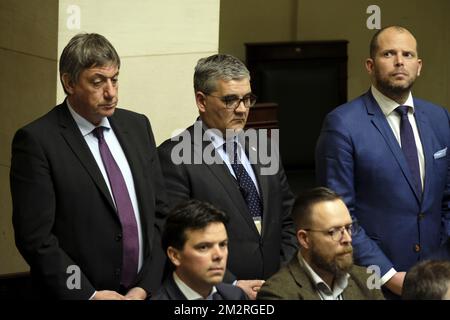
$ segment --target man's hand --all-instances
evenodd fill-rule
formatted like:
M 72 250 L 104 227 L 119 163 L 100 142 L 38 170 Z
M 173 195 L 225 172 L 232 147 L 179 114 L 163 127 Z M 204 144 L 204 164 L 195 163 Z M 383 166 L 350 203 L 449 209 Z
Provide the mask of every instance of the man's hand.
M 131 289 L 130 289 L 125 296 L 126 299 L 129 300 L 145 300 L 147 297 L 147 292 L 143 289 L 139 287 L 135 287 Z
M 401 296 L 403 284 L 406 273 L 407 272 L 398 272 L 386 282 L 385 285 L 390 291 L 399 296 Z
M 122 295 L 118 293 L 115 291 L 104 290 L 102 291 L 97 291 L 93 297 L 92 296 L 92 300 L 126 300 L 126 298 Z
M 238 280 L 235 285 L 242 289 L 251 300 L 255 300 L 257 294 L 264 282 L 264 280 Z

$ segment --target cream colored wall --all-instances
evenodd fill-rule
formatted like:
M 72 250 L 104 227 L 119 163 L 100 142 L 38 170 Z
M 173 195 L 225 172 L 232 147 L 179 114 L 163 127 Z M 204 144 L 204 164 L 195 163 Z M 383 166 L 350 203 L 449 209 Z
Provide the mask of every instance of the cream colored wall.
M 379 0 L 375 2 L 381 8 L 381 27 L 396 24 L 402 25 L 410 29 L 417 38 L 419 45 L 419 53 L 424 62 L 424 66 L 421 77 L 417 81 L 413 89 L 414 95 L 445 106 L 450 109 L 449 89 L 450 85 L 449 59 L 450 45 L 449 36 L 450 24 L 448 16 L 450 12 L 450 3 L 446 0 L 435 0 L 431 1 L 419 0 Z M 364 67 L 364 62 L 368 54 L 369 41 L 375 30 L 368 30 L 366 26 L 366 19 L 370 16 L 366 12 L 367 7 L 375 3 L 371 0 L 316 0 L 312 1 L 298 0 L 298 23 L 297 32 L 299 40 L 315 40 L 344 39 L 349 40 L 348 55 L 348 96 L 350 100 L 366 91 L 370 83 Z
M 197 114 L 193 91 L 192 78 L 195 65 L 199 58 L 216 53 L 218 49 L 219 0 L 191 0 L 187 1 L 175 0 L 132 0 L 128 1 L 116 0 L 61 0 L 59 9 L 60 19 L 60 28 L 58 40 L 58 56 L 70 38 L 78 32 L 94 32 L 102 34 L 112 42 L 121 57 L 122 64 L 120 77 L 119 106 L 145 114 L 150 118 L 158 144 L 171 136 L 174 129 L 184 128 L 193 123 Z M 81 13 L 81 28 L 77 30 L 69 30 L 66 26 L 66 20 L 72 16 L 66 12 L 69 5 L 78 5 Z M 64 96 L 62 88 L 58 85 L 58 100 L 62 100 Z
M 13 135 L 18 128 L 46 112 L 49 106 L 55 104 L 56 90 L 54 83 L 54 76 L 56 72 L 57 34 L 57 23 L 58 19 L 57 0 L 40 0 L 30 1 L 0 0 L 0 149 L 0 274 L 4 274 L 23 271 L 27 269 L 26 264 L 15 248 L 11 219 L 12 214 L 9 183 L 10 155 L 11 142 Z
M 119 106 L 145 114 L 150 118 L 158 144 L 169 137 L 175 129 L 188 127 L 195 119 L 197 114 L 193 91 L 192 78 L 195 64 L 199 58 L 216 53 L 218 49 L 219 10 L 220 0 L 95 0 L 36 0 L 30 1 L 0 0 L 0 115 L 0 221 L 0 274 L 26 271 L 28 267 L 15 248 L 11 220 L 11 203 L 9 185 L 10 151 L 12 136 L 18 128 L 50 110 L 55 105 L 65 98 L 59 81 L 57 67 L 59 56 L 70 38 L 78 32 L 95 32 L 105 35 L 114 45 L 122 59 Z M 67 12 L 71 4 L 80 7 L 80 29 L 70 29 L 67 23 L 73 16 L 73 12 Z

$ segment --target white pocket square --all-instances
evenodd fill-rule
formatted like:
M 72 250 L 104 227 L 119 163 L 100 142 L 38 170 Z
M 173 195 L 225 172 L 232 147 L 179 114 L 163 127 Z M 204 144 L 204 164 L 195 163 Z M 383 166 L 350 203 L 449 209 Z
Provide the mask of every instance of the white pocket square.
M 434 154 L 434 159 L 438 159 L 446 156 L 447 152 L 447 147 L 443 149 L 438 151 L 435 153 Z

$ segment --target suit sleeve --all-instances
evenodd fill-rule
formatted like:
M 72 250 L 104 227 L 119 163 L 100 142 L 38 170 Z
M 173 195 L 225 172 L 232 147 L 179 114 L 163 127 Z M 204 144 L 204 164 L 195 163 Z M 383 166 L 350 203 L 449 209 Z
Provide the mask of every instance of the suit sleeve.
M 39 278 L 42 285 L 58 299 L 89 299 L 95 290 L 81 270 L 68 270 L 66 266 L 77 265 L 59 246 L 57 237 L 52 232 L 55 227 L 56 203 L 56 192 L 52 180 L 51 170 L 43 149 L 33 134 L 21 128 L 15 135 L 12 144 L 12 155 L 10 177 L 11 190 L 13 207 L 13 223 L 17 248 L 30 266 L 33 272 L 33 276 Z M 78 274 L 80 287 L 78 290 L 70 290 L 68 285 L 76 285 Z M 75 278 L 69 278 L 73 274 Z
M 345 121 L 340 116 L 335 113 L 331 113 L 326 117 L 316 148 L 316 176 L 318 185 L 328 187 L 340 195 L 344 200 L 353 218 L 358 215 L 355 211 L 355 183 L 354 168 L 357 158 L 354 152 L 353 141 L 350 133 L 346 129 Z M 385 274 L 393 267 L 393 263 L 389 260 L 379 247 L 366 233 L 364 229 L 360 227 L 358 233 L 352 236 L 352 241 L 354 248 L 354 255 L 356 264 L 364 266 L 376 265 L 380 267 L 381 277 Z
M 291 190 L 284 170 L 280 161 L 280 166 L 278 174 L 280 181 L 282 196 L 282 217 L 281 215 L 282 223 L 281 221 L 282 229 L 282 246 L 281 261 L 283 265 L 289 262 L 297 251 L 298 247 L 298 242 L 295 234 L 295 230 L 291 214 L 292 210 L 295 200 L 294 196 Z
M 447 136 L 447 147 L 446 145 L 447 151 L 447 174 L 446 185 L 443 196 L 442 207 L 442 216 L 443 222 L 446 227 L 447 237 L 450 237 L 450 132 L 450 113 L 447 111 L 445 111 L 447 117 L 448 123 L 448 128 L 447 132 L 449 132 Z M 444 240 L 445 242 L 445 237 Z
M 145 289 L 150 294 L 155 294 L 160 287 L 163 279 L 164 269 L 166 262 L 166 255 L 162 248 L 161 239 L 162 231 L 165 221 L 167 213 L 167 203 L 168 203 L 165 185 L 158 156 L 154 137 L 150 123 L 147 117 L 145 117 L 146 127 L 147 132 L 150 143 L 149 150 L 153 150 L 153 160 L 151 166 L 152 177 L 151 179 L 153 190 L 155 194 L 155 221 L 151 242 L 151 251 L 150 256 L 146 259 L 139 275 L 137 285 Z

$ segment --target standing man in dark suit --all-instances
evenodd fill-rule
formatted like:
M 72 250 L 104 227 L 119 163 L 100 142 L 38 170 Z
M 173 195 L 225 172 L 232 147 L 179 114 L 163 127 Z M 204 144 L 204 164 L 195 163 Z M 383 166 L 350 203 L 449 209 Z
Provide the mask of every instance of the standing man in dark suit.
M 268 136 L 259 136 L 258 141 L 250 139 L 246 144 L 243 130 L 250 110 L 256 99 L 251 90 L 249 72 L 244 64 L 233 56 L 218 54 L 199 60 L 195 69 L 194 84 L 196 102 L 200 117 L 193 125 L 179 135 L 164 142 L 158 149 L 170 201 L 173 205 L 191 198 L 209 202 L 229 216 L 228 233 L 229 238 L 228 281 L 235 279 L 237 285 L 241 287 L 250 298 L 255 298 L 257 291 L 265 279 L 277 271 L 283 261 L 287 261 L 296 252 L 296 244 L 292 221 L 290 214 L 294 200 L 277 153 L 272 149 L 271 167 L 276 169 L 266 171 L 268 162 L 261 163 L 261 151 L 266 150 L 264 140 Z M 273 141 L 266 141 L 268 145 L 272 145 Z
M 316 171 L 319 184 L 331 188 L 343 197 L 352 215 L 356 217 L 362 229 L 353 239 L 356 263 L 367 266 L 376 264 L 380 269 L 381 283 L 394 293 L 400 295 L 405 272 L 418 261 L 437 249 L 450 233 L 450 139 L 449 112 L 443 108 L 426 101 L 411 97 L 411 89 L 422 68 L 422 60 L 418 58 L 417 43 L 413 35 L 403 27 L 391 26 L 378 31 L 371 40 L 370 57 L 366 61 L 366 68 L 372 79 L 372 86 L 367 93 L 337 108 L 326 116 L 316 150 Z
M 365 268 L 353 265 L 352 250 L 352 237 L 358 229 L 342 199 L 334 192 L 326 188 L 320 187 L 303 192 L 298 196 L 293 209 L 293 217 L 296 228 L 296 233 L 300 248 L 297 255 L 283 268 L 265 282 L 256 298 L 263 300 L 277 300 L 281 299 L 298 300 L 361 300 L 370 299 L 375 300 L 384 299 L 380 289 L 375 287 L 370 287 L 371 282 Z
M 168 216 L 163 232 L 162 241 L 163 247 L 174 269 L 168 276 L 155 298 L 157 300 L 243 300 L 247 299 L 243 291 L 238 287 L 230 284 L 222 283 L 226 268 L 228 253 L 228 240 L 226 226 L 228 219 L 227 215 L 210 204 L 195 200 L 191 200 L 177 206 Z
M 107 39 L 100 35 L 92 33 L 75 35 L 63 50 L 60 60 L 60 79 L 67 95 L 65 101 L 40 118 L 17 131 L 12 144 L 12 160 L 10 177 L 13 206 L 13 222 L 17 247 L 30 266 L 34 285 L 38 288 L 40 296 L 62 299 L 143 299 L 158 287 L 161 281 L 164 258 L 160 243 L 160 230 L 164 216 L 165 193 L 160 167 L 150 123 L 145 116 L 117 108 L 120 59 L 116 51 Z

